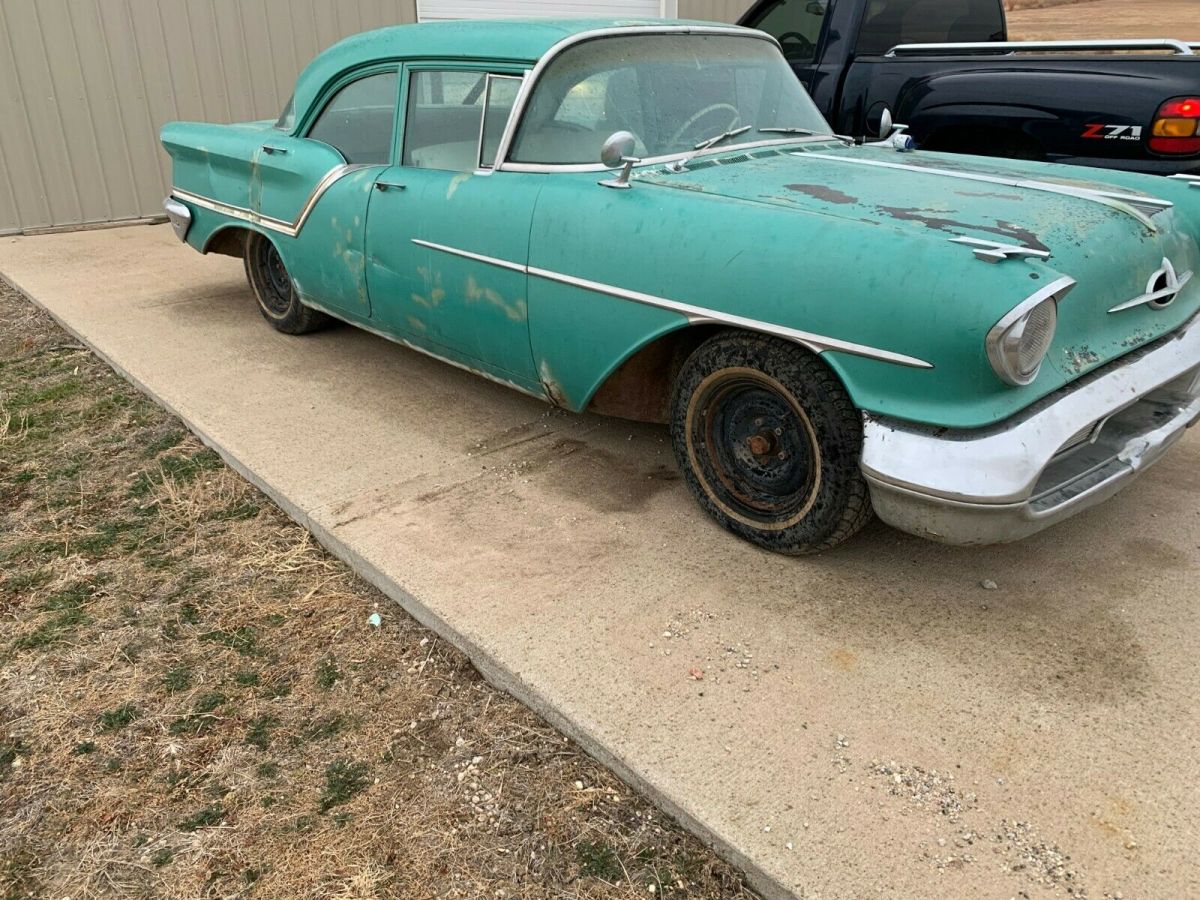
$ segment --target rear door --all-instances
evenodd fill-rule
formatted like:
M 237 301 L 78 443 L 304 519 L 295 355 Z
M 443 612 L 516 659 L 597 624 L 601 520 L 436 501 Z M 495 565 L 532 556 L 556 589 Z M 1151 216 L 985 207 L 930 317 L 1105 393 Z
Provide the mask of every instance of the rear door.
M 291 181 L 297 182 L 296 193 L 308 192 L 295 221 L 296 234 L 290 246 L 280 243 L 280 249 L 302 297 L 311 303 L 347 318 L 364 319 L 371 315 L 366 283 L 364 244 L 368 205 L 374 180 L 392 161 L 400 81 L 398 65 L 362 69 L 344 77 L 303 130 L 304 138 L 296 138 L 267 154 L 271 167 L 261 167 L 264 204 L 292 190 Z

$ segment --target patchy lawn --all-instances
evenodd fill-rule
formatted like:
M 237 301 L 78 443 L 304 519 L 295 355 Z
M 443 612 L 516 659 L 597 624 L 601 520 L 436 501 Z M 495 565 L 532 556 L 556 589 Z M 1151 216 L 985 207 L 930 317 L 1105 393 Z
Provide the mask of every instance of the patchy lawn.
M 488 686 L 466 660 L 314 544 L 309 536 L 186 431 L 0 282 L 0 897 L 160 896 L 367 897 L 750 897 L 741 875 L 514 700 Z

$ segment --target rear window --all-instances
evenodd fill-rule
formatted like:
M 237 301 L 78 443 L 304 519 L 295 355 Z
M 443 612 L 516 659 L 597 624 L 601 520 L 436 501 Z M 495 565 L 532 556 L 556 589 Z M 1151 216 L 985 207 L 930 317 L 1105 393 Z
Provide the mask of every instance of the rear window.
M 983 42 L 1003 39 L 1005 30 L 1003 14 L 1000 0 L 868 0 L 856 47 L 858 55 L 881 55 L 899 44 L 961 42 Z

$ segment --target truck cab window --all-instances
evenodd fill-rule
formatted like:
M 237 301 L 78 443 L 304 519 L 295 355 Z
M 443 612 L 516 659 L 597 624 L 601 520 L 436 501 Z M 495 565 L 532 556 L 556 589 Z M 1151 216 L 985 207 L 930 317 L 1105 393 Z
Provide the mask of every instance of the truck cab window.
M 811 62 L 815 59 L 817 47 L 827 12 L 833 0 L 777 0 L 763 8 L 754 19 L 743 24 L 766 32 L 779 40 L 785 56 L 790 62 L 797 63 Z
M 959 42 L 983 42 L 1003 39 L 1005 28 L 1001 0 L 868 0 L 857 42 L 857 54 L 862 55 L 882 55 L 899 44 Z

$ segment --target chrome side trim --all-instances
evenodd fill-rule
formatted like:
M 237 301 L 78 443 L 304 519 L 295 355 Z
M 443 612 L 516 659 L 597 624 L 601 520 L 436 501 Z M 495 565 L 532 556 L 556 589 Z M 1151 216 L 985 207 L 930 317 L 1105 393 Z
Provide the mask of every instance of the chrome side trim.
M 180 241 L 185 241 L 192 219 L 191 211 L 182 203 L 173 197 L 168 197 L 163 201 L 163 206 L 175 234 Z
M 334 167 L 322 177 L 306 201 L 295 221 L 291 222 L 264 215 L 254 210 L 219 201 L 178 188 L 172 188 L 172 196 L 209 210 L 293 237 L 298 235 L 320 198 L 331 186 L 343 177 L 358 170 L 373 168 L 386 168 L 386 166 L 375 164 L 347 164 Z
M 416 245 L 479 262 L 514 271 L 524 274 L 528 274 L 528 267 L 522 264 L 512 262 L 432 242 L 413 238 L 412 243 Z
M 1049 251 L 1038 250 L 1020 245 L 978 239 L 967 237 L 950 238 L 950 242 L 964 245 L 973 248 L 974 255 L 980 260 L 991 263 L 1001 262 L 1009 258 L 1020 258 L 1025 257 L 1045 260 L 1051 256 Z
M 932 369 L 933 365 L 923 360 L 902 354 L 709 309 L 661 297 L 536 267 L 528 266 L 432 242 L 414 239 L 412 243 L 437 251 L 514 271 L 523 272 L 530 276 L 674 312 L 686 317 L 690 324 L 717 323 L 773 335 L 797 342 L 818 353 L 835 351 L 915 368 Z
M 1119 304 L 1107 311 L 1111 314 L 1148 304 L 1160 308 L 1167 306 L 1191 280 L 1193 272 L 1189 270 L 1178 276 L 1171 261 L 1164 257 L 1162 261 L 1162 266 L 1151 275 L 1147 283 L 1146 291 L 1141 295 Z M 1155 284 L 1164 277 L 1166 282 L 1165 287 L 1155 291 Z
M 564 51 L 577 44 L 606 37 L 645 34 L 725 34 L 767 41 L 779 47 L 778 40 L 763 32 L 732 26 L 711 25 L 705 26 L 683 25 L 639 25 L 632 26 L 601 28 L 570 35 L 556 43 L 545 52 L 532 69 L 516 99 L 510 126 L 503 135 L 496 159 L 503 161 L 495 168 L 506 171 L 510 169 L 509 157 L 513 141 L 533 91 L 544 72 Z M 545 168 L 513 170 L 518 171 L 581 171 L 555 166 L 546 166 Z M 604 170 L 601 165 L 595 170 Z
M 1158 230 L 1148 215 L 1141 211 L 1140 207 L 1159 212 L 1172 208 L 1174 204 L 1170 201 L 1152 197 L 1096 190 L 1029 179 L 1011 178 L 925 166 L 854 158 L 830 154 L 803 151 L 799 151 L 794 155 L 804 155 L 840 163 L 915 172 L 937 176 L 972 181 L 1069 196 L 1098 203 L 1109 207 L 1135 218 L 1153 232 Z
M 1175 174 L 1167 177 L 1174 180 L 1180 180 L 1186 182 L 1193 188 L 1200 188 L 1200 175 L 1180 174 Z M 1200 45 L 1195 45 L 1199 47 Z
M 1200 46 L 1173 39 L 1157 39 L 1122 39 L 1102 41 L 1077 40 L 1049 41 L 962 42 L 954 43 L 922 43 L 897 45 L 886 53 L 886 58 L 900 55 L 1006 51 L 1011 52 L 1059 51 L 1064 52 L 1128 50 L 1170 50 L 1174 55 L 1195 56 L 1194 49 Z

